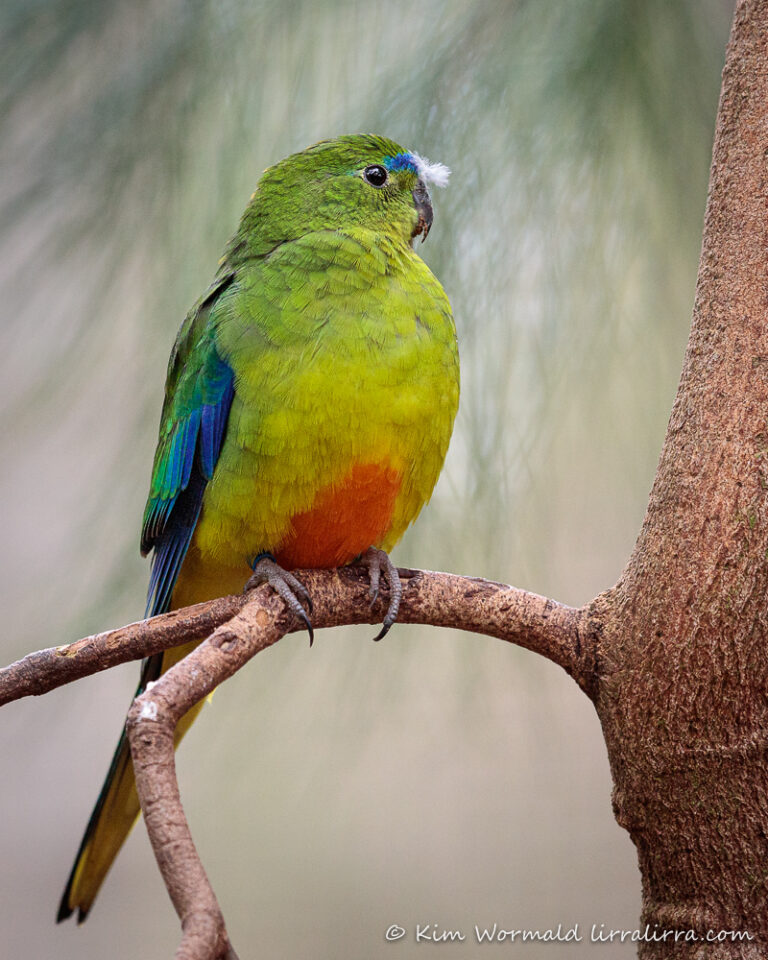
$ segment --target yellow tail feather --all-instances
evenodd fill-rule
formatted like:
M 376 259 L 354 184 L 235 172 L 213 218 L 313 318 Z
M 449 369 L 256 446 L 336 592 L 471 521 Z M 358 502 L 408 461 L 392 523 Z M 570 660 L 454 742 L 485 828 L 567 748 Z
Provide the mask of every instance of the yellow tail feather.
M 77 910 L 79 923 L 84 921 L 112 864 L 138 817 L 140 810 L 128 740 L 124 729 L 104 785 L 88 825 L 60 904 L 57 921 L 64 920 Z M 164 672 L 180 660 L 199 644 L 199 640 L 165 651 L 159 673 Z M 175 745 L 177 746 L 203 706 L 202 702 L 194 707 L 180 720 L 175 733 Z

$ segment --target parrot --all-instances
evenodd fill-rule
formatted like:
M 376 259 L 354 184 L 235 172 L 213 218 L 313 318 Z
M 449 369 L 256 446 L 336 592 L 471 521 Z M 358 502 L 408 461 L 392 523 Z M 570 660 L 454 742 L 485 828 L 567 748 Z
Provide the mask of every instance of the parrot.
M 378 135 L 358 134 L 321 141 L 265 170 L 220 261 L 214 280 L 183 321 L 170 356 L 159 432 L 141 538 L 142 554 L 153 554 L 145 617 L 270 583 L 312 635 L 311 599 L 294 570 L 331 569 L 359 561 L 368 567 L 371 599 L 375 602 L 382 577 L 388 581 L 390 601 L 378 640 L 396 620 L 402 587 L 389 553 L 429 499 L 445 460 L 458 406 L 459 364 L 456 332 L 450 304 L 440 283 L 414 249 L 416 239 L 425 239 L 434 220 L 429 185 L 446 186 L 449 169 Z M 76 914 L 84 922 L 107 873 L 140 812 L 127 736 L 124 729 L 60 902 L 57 922 Z M 137 695 L 198 644 L 196 640 L 145 659 Z M 178 743 L 203 705 L 198 704 L 179 721 L 174 740 Z

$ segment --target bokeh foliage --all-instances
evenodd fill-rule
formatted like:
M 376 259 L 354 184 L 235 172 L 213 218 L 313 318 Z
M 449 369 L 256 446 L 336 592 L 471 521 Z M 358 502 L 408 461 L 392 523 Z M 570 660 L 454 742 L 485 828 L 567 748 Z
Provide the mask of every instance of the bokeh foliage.
M 6 0 L 0 11 L 0 304 L 0 368 L 2 372 L 5 658 L 136 617 L 142 609 L 146 570 L 136 551 L 168 352 L 182 315 L 211 278 L 219 254 L 264 166 L 322 137 L 359 130 L 383 133 L 453 168 L 451 188 L 435 197 L 436 225 L 422 252 L 450 294 L 459 330 L 464 385 L 455 438 L 437 494 L 397 554 L 402 563 L 490 576 L 579 604 L 615 580 L 637 534 L 679 371 L 690 316 L 721 64 L 732 5 L 724 0 L 426 0 L 420 2 L 134 0 Z M 456 871 L 475 879 L 445 890 L 437 837 L 466 837 L 469 811 L 510 832 L 568 777 L 580 782 L 584 807 L 574 831 L 594 828 L 598 850 L 621 842 L 611 821 L 599 733 L 563 680 L 526 657 L 463 639 L 405 630 L 384 651 L 328 639 L 329 661 L 290 644 L 219 696 L 195 745 L 200 769 L 190 767 L 190 786 L 227 780 L 261 810 L 333 803 L 351 819 L 351 796 L 370 805 L 371 756 L 415 750 L 412 727 L 388 728 L 389 710 L 422 718 L 423 674 L 433 679 L 429 705 L 455 704 L 424 742 L 451 751 L 456 766 L 443 771 L 458 795 L 436 818 L 431 903 L 454 925 L 482 870 L 467 868 L 460 841 L 445 840 Z M 39 955 L 98 956 L 112 925 L 131 930 L 131 907 L 100 902 L 86 931 L 76 935 L 46 927 L 133 682 L 121 673 L 18 710 L 0 743 L 7 768 L 28 757 L 7 822 L 19 821 L 3 861 L 23 862 L 28 883 L 45 883 L 5 925 L 21 943 L 41 910 Z M 267 796 L 241 753 L 263 721 L 280 731 L 299 697 L 329 723 L 324 742 L 346 761 L 324 782 L 302 739 L 264 738 L 259 755 L 272 791 Z M 360 889 L 358 933 L 344 940 L 319 907 L 306 926 L 317 956 L 375 952 L 381 936 L 368 904 L 389 902 L 373 875 Z M 497 773 L 509 795 L 497 809 L 469 806 L 465 794 L 488 773 L 483 740 L 500 717 L 525 731 L 503 745 L 510 768 Z M 543 878 L 568 862 L 557 805 L 543 815 L 530 855 Z M 330 903 L 378 826 L 359 824 L 358 847 L 336 821 L 339 834 L 322 834 L 338 869 L 324 894 Z M 603 909 L 633 910 L 632 855 L 624 848 L 614 883 L 593 890 Z M 129 901 L 149 867 L 145 850 L 128 851 L 113 880 Z M 287 935 L 276 893 L 268 941 L 283 955 L 299 941 Z M 261 928 L 232 891 L 236 945 Z M 55 828 L 45 807 L 55 772 L 66 811 Z M 24 861 L 20 837 L 31 843 L 33 815 L 46 824 L 36 855 Z M 497 862 L 478 902 L 489 904 L 507 875 Z M 538 890 L 529 907 L 546 902 L 557 919 L 567 896 Z M 173 929 L 161 900 L 150 926 L 172 942 Z M 246 865 L 226 862 L 219 883 L 247 882 Z M 381 874 L 401 883 L 404 863 L 381 854 Z M 391 799 L 408 809 L 428 787 L 416 778 L 412 794 Z M 73 737 L 50 742 L 46 732 L 66 719 Z M 282 838 L 288 861 L 299 842 L 295 823 Z M 515 793 L 523 754 L 531 791 Z M 240 721 L 252 697 L 263 713 Z M 199 830 L 209 829 L 204 785 Z M 255 829 L 234 815 L 231 832 Z M 204 852 L 215 862 L 221 837 Z M 529 903 L 516 886 L 511 901 Z

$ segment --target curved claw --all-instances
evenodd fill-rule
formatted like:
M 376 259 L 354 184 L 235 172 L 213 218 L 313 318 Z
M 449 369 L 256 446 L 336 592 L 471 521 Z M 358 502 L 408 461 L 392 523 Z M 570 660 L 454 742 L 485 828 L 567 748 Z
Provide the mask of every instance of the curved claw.
M 390 597 L 388 608 L 380 631 L 374 639 L 375 643 L 382 639 L 388 632 L 397 619 L 402 595 L 402 586 L 397 569 L 388 554 L 384 551 L 371 546 L 360 559 L 368 568 L 370 579 L 369 593 L 372 608 L 378 598 L 382 571 L 389 585 Z
M 261 554 L 255 560 L 253 566 L 254 572 L 245 585 L 243 592 L 247 592 L 267 582 L 283 600 L 288 608 L 304 625 L 308 631 L 311 647 L 314 640 L 314 634 L 312 624 L 309 616 L 313 611 L 312 599 L 304 586 L 292 573 L 283 569 L 270 554 Z

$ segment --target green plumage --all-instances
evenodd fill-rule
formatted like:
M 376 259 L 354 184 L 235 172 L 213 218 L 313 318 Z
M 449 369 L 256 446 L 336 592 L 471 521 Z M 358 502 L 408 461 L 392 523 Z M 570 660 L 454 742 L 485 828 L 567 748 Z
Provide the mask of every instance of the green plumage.
M 354 135 L 320 143 L 267 169 L 221 262 L 216 280 L 184 321 L 172 353 L 142 538 L 142 550 L 154 552 L 147 612 L 154 613 L 241 590 L 254 557 L 268 551 L 286 568 L 331 567 L 349 562 L 372 546 L 389 551 L 431 496 L 447 450 L 458 401 L 459 375 L 455 332 L 449 303 L 438 281 L 414 251 L 413 240 L 428 231 L 433 216 L 425 181 L 444 179 L 448 171 L 417 158 L 389 139 Z M 78 907 L 84 917 L 138 810 L 130 760 L 122 747 L 90 824 L 61 905 L 60 919 Z M 145 665 L 144 678 L 156 676 L 182 654 L 173 650 Z M 188 714 L 176 731 L 179 739 L 192 719 Z

